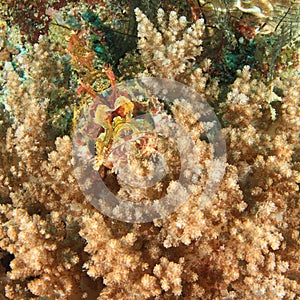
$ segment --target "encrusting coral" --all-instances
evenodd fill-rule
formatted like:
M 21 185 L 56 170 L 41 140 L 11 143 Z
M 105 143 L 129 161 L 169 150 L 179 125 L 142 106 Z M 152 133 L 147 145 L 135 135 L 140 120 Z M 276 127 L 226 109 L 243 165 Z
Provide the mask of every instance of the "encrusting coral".
M 0 185 L 0 299 L 220 299 L 298 299 L 300 295 L 300 242 L 299 235 L 300 195 L 299 191 L 300 179 L 300 86 L 299 65 L 287 68 L 277 65 L 273 79 L 257 75 L 259 71 L 246 66 L 236 72 L 236 78 L 228 85 L 214 77 L 212 62 L 204 56 L 205 21 L 201 19 L 193 23 L 171 10 L 168 17 L 162 9 L 158 10 L 157 28 L 140 9 L 136 8 L 139 53 L 128 53 L 121 64 L 137 59 L 143 66 L 140 74 L 173 79 L 192 87 L 212 104 L 223 126 L 222 132 L 226 140 L 227 160 L 225 172 L 220 185 L 204 207 L 198 203 L 205 185 L 195 184 L 193 192 L 180 208 L 165 218 L 142 224 L 117 221 L 102 214 L 88 202 L 79 187 L 74 175 L 71 122 L 74 107 L 88 103 L 93 98 L 92 87 L 84 89 L 79 78 L 87 74 L 73 74 L 71 53 L 59 43 L 55 44 L 46 36 L 40 36 L 38 42 L 33 45 L 24 41 L 17 26 L 7 26 L 5 22 L 1 23 L 1 41 L 0 48 L 1 62 Z M 169 111 L 196 141 L 199 168 L 210 157 L 209 144 L 205 139 L 196 139 L 202 128 L 190 115 L 188 109 L 183 111 L 176 101 Z M 107 84 L 106 72 L 97 72 L 97 79 Z M 173 197 L 183 197 L 180 192 Z M 104 8 L 109 2 L 103 1 Z

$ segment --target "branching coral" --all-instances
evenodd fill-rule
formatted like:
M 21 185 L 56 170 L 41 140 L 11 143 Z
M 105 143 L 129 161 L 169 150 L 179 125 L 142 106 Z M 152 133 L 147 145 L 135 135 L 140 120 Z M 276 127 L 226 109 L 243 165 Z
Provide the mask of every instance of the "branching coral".
M 187 69 L 191 70 L 195 56 L 200 55 L 202 50 L 201 46 L 202 42 L 203 28 L 203 20 L 198 21 L 187 30 L 187 21 L 185 17 L 178 18 L 176 12 L 171 12 L 168 25 L 164 19 L 164 12 L 162 9 L 158 10 L 158 22 L 160 27 L 160 31 L 154 28 L 153 25 L 141 11 L 137 7 L 136 12 L 138 24 L 139 48 L 141 51 L 143 62 L 155 76 L 159 74 L 163 77 L 174 79 L 181 74 L 185 73 Z M 153 33 L 149 35 L 150 31 Z
M 202 52 L 202 40 L 204 33 L 204 20 L 200 19 L 189 27 L 187 20 L 184 16 L 178 18 L 175 11 L 171 12 L 167 21 L 163 10 L 159 8 L 157 17 L 158 23 L 158 28 L 155 27 L 141 11 L 137 8 L 135 11 L 138 23 L 138 48 L 141 53 L 141 58 L 144 65 L 152 75 L 176 80 L 190 85 L 199 92 L 203 92 L 205 88 L 208 75 L 206 74 L 210 65 L 210 61 L 206 58 L 202 63 L 202 69 L 196 63 L 196 59 Z
M 52 46 L 47 37 L 41 37 L 35 45 L 24 43 L 16 27 L 3 26 L 1 49 L 1 98 L 0 151 L 0 294 L 8 299 L 34 299 L 38 298 L 63 299 L 288 299 L 297 299 L 300 295 L 299 256 L 299 220 L 300 150 L 299 143 L 300 121 L 299 93 L 300 89 L 299 68 L 277 68 L 274 80 L 268 81 L 257 75 L 257 71 L 246 66 L 237 72 L 237 77 L 233 83 L 221 89 L 209 72 L 209 60 L 205 59 L 198 65 L 206 25 L 200 20 L 191 25 L 173 11 L 166 22 L 164 12 L 160 9 L 157 29 L 140 10 L 136 9 L 139 37 L 138 45 L 145 74 L 175 79 L 194 88 L 211 101 L 219 100 L 215 107 L 224 127 L 222 131 L 226 138 L 228 159 L 224 176 L 218 189 L 207 198 L 201 199 L 205 184 L 191 185 L 192 192 L 181 207 L 166 218 L 143 224 L 132 224 L 114 220 L 102 214 L 90 205 L 80 190 L 74 176 L 72 153 L 72 136 L 63 134 L 71 132 L 56 129 L 54 119 L 67 120 L 59 112 L 72 112 L 77 87 L 71 77 L 72 64 L 61 48 Z M 188 162 L 201 168 L 207 164 L 212 154 L 207 140 L 201 136 L 203 128 L 196 114 L 192 115 L 187 101 L 183 107 L 178 99 L 169 109 L 175 120 L 179 122 L 195 141 L 197 160 Z M 218 161 L 214 161 L 214 174 L 221 172 Z M 178 192 L 173 194 L 175 200 L 186 195 Z M 134 196 L 139 199 L 141 190 L 136 190 Z M 206 205 L 200 206 L 202 199 Z
M 2 222 L 1 231 L 1 247 L 4 251 L 13 255 L 10 265 L 11 271 L 7 275 L 9 279 L 5 288 L 6 297 L 12 299 L 29 298 L 34 294 L 42 296 L 67 298 L 71 294 L 76 295 L 80 278 L 79 253 L 83 246 L 75 236 L 78 232 L 77 221 L 73 219 L 71 215 L 62 214 L 61 209 L 63 203 L 71 208 L 75 216 L 81 194 L 72 175 L 71 152 L 71 142 L 69 137 L 57 138 L 54 146 L 55 132 L 50 130 L 48 122 L 50 118 L 48 108 L 57 90 L 64 89 L 66 83 L 60 80 L 63 73 L 62 61 L 55 59 L 54 53 L 49 53 L 49 45 L 46 39 L 42 39 L 32 49 L 29 45 L 26 53 L 20 53 L 14 58 L 17 63 L 15 69 L 11 63 L 6 63 L 2 75 L 5 82 L 4 100 L 11 117 L 11 127 L 7 129 L 5 144 L 2 148 L 4 160 L 1 160 L 1 218 Z M 27 287 L 22 290 L 17 286 L 22 286 L 27 279 Z M 73 270 L 79 274 L 76 279 Z

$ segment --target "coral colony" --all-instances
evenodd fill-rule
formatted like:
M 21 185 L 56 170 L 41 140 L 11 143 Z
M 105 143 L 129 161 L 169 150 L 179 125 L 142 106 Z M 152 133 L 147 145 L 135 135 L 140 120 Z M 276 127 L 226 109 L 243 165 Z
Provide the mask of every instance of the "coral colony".
M 99 300 L 172 299 L 218 300 L 241 299 L 258 300 L 300 299 L 300 20 L 300 1 L 194 0 L 141 1 L 93 0 L 66 1 L 50 0 L 8 0 L 0 3 L 0 299 L 26 300 L 32 299 Z

